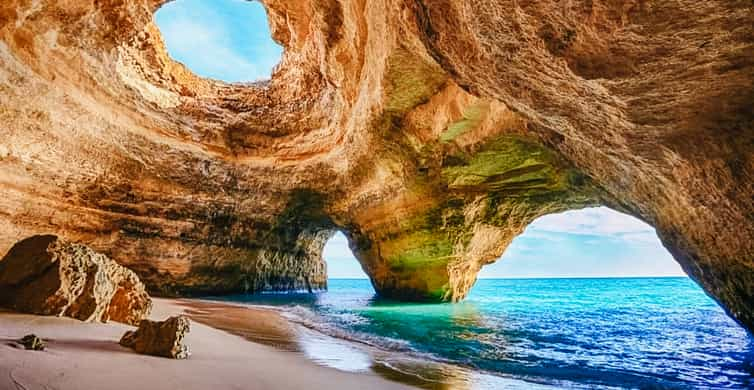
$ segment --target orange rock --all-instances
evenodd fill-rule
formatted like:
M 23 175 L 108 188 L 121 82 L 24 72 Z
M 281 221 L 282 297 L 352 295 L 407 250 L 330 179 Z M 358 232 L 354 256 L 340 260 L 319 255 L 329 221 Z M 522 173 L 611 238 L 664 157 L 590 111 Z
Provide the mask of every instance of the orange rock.
M 171 317 L 164 321 L 158 321 L 142 320 L 139 324 L 137 331 L 127 331 L 122 337 L 119 343 L 123 346 L 134 349 L 137 353 L 171 358 L 176 359 L 186 359 L 191 355 L 188 346 L 183 343 L 183 339 L 190 330 L 190 322 L 187 316 L 177 316 Z
M 16 244 L 0 262 L 0 304 L 18 311 L 46 315 L 68 316 L 85 321 L 105 321 L 112 320 L 129 324 L 136 324 L 142 319 L 147 317 L 153 304 L 135 273 L 82 245 L 68 242 L 51 235 L 29 237 Z
M 379 293 L 403 299 L 460 300 L 467 294 L 482 266 L 497 259 L 517 234 L 539 215 L 592 205 L 607 205 L 655 225 L 660 239 L 684 269 L 739 322 L 754 330 L 754 68 L 754 27 L 750 2 L 722 0 L 613 1 L 609 0 L 540 1 L 484 0 L 265 1 L 273 36 L 286 50 L 270 81 L 248 84 L 228 84 L 198 77 L 168 56 L 152 15 L 165 0 L 101 1 L 4 0 L 0 12 L 0 252 L 24 237 L 51 231 L 102 252 L 135 271 L 154 294 L 177 295 L 326 287 L 326 271 L 320 252 L 333 230 L 341 228 Z

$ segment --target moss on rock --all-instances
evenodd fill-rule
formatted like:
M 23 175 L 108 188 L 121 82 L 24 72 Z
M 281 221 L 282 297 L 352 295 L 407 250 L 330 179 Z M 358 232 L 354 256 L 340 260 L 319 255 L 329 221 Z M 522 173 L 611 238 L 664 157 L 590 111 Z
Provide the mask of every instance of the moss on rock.
M 599 194 L 587 176 L 572 167 L 535 139 L 517 135 L 508 134 L 493 139 L 481 146 L 468 150 L 456 146 L 442 149 L 435 173 L 417 176 L 408 186 L 414 199 L 432 200 L 426 204 L 415 208 L 415 213 L 382 230 L 381 236 L 375 238 L 380 248 L 366 253 L 366 261 L 372 265 L 374 285 L 380 294 L 393 298 L 438 301 L 458 300 L 466 295 L 482 265 L 491 262 L 524 227 L 540 215 L 595 204 Z M 463 133 L 465 127 L 472 127 L 479 114 L 477 107 L 466 112 L 465 119 L 451 126 L 452 134 L 445 134 L 449 140 Z M 497 232 L 495 241 L 484 237 L 491 229 Z M 431 161 L 430 156 L 419 155 L 415 159 Z M 440 186 L 446 191 L 432 191 Z
M 437 92 L 448 79 L 447 75 L 436 63 L 420 57 L 416 53 L 404 48 L 395 51 L 388 59 L 388 67 L 389 71 L 386 76 L 386 85 L 387 101 L 384 110 L 389 114 L 402 114 L 426 101 Z
M 506 191 L 530 195 L 541 192 L 565 190 L 569 184 L 569 170 L 562 162 L 558 160 L 553 152 L 535 143 L 518 136 L 504 136 L 490 143 L 479 152 L 473 155 L 463 164 L 443 167 L 442 176 L 450 189 L 484 191 Z

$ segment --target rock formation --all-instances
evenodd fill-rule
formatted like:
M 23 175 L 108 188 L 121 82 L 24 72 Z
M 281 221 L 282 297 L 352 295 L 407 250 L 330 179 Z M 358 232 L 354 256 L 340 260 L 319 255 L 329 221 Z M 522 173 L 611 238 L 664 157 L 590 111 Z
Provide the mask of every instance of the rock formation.
M 23 347 L 27 350 L 40 351 L 44 351 L 47 345 L 45 341 L 39 337 L 33 334 L 29 334 L 18 340 L 18 344 Z
M 0 305 L 23 312 L 47 315 L 67 316 L 86 321 L 106 321 L 111 320 L 129 324 L 137 324 L 150 313 L 152 302 L 136 274 L 103 255 L 95 252 L 83 245 L 68 242 L 51 235 L 42 235 L 28 238 L 17 243 L 0 262 Z
M 137 353 L 171 358 L 176 359 L 187 359 L 190 355 L 188 346 L 183 343 L 183 339 L 190 330 L 190 323 L 188 318 L 184 316 L 175 316 L 161 322 L 146 320 L 140 321 L 137 331 L 127 331 L 120 340 L 120 344 L 125 347 L 134 349 Z
M 0 251 L 25 236 L 50 230 L 89 245 L 135 270 L 153 293 L 169 295 L 325 287 L 325 268 L 320 256 L 325 241 L 336 229 L 343 232 L 379 294 L 404 299 L 460 300 L 466 295 L 482 266 L 497 259 L 511 241 L 538 215 L 603 204 L 655 225 L 660 238 L 683 268 L 740 323 L 754 328 L 754 12 L 750 1 L 632 0 L 517 1 L 507 0 L 344 0 L 300 1 L 264 0 L 274 38 L 286 48 L 283 59 L 268 82 L 235 85 L 199 78 L 168 57 L 152 15 L 166 0 L 100 1 L 6 0 L 0 12 Z

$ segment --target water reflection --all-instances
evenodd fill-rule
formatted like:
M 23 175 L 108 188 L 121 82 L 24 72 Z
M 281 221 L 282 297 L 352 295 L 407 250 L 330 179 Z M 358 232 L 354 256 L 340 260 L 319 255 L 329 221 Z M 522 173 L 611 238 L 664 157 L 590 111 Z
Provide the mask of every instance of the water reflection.
M 440 390 L 531 389 L 551 389 L 555 387 L 517 379 L 482 373 L 465 367 L 424 359 L 406 354 L 383 350 L 366 345 L 346 342 L 306 329 L 301 329 L 297 340 L 303 353 L 312 361 L 325 366 L 349 372 L 371 373 L 393 381 L 424 389 Z
M 382 298 L 375 294 L 360 294 L 296 293 L 271 293 L 229 296 L 217 298 L 226 301 L 245 302 L 280 310 L 282 316 L 300 326 L 287 337 L 273 337 L 271 343 L 269 332 L 259 332 L 252 323 L 245 329 L 236 322 L 231 331 L 253 341 L 280 347 L 284 350 L 301 353 L 317 364 L 349 372 L 370 373 L 394 381 L 424 389 L 505 389 L 558 388 L 521 379 L 485 373 L 477 369 L 443 361 L 439 356 L 452 353 L 461 358 L 466 355 L 470 358 L 481 351 L 486 343 L 507 344 L 505 335 L 495 331 L 496 324 L 488 322 L 475 302 L 449 303 L 408 303 Z M 448 339 L 450 335 L 467 341 L 467 348 L 460 350 L 457 344 L 435 344 L 436 354 L 426 355 L 414 349 L 407 339 L 420 344 L 431 343 L 438 339 Z M 383 335 L 372 342 L 374 333 Z M 502 361 L 507 360 L 505 356 L 497 356 Z M 343 329 L 350 329 L 358 333 L 347 332 Z
M 296 340 L 300 350 L 311 360 L 323 365 L 345 371 L 352 372 L 362 372 L 369 371 L 373 364 L 373 360 L 369 353 L 351 343 L 346 343 L 339 340 L 328 337 L 320 333 L 303 328 L 298 330 Z
M 606 388 L 610 386 L 634 388 L 752 387 L 752 339 L 691 281 L 683 278 L 632 278 L 628 279 L 485 280 L 478 283 L 468 300 L 458 304 L 406 304 L 375 297 L 368 281 L 342 280 L 332 284 L 330 293 L 241 296 L 232 300 L 279 307 L 283 315 L 312 332 L 331 338 L 300 336 L 301 349 L 311 359 L 340 369 L 367 372 L 426 388 L 532 388 L 531 382 L 565 388 Z M 348 348 L 333 345 L 344 343 Z
M 329 336 L 338 333 L 337 328 L 330 328 L 327 320 L 314 313 L 321 310 L 329 310 L 332 316 L 334 308 L 343 305 L 342 296 L 335 301 L 326 293 L 268 293 L 266 294 L 226 296 L 218 299 L 239 302 L 249 302 L 257 306 L 267 306 L 273 309 L 283 307 L 287 308 L 280 314 L 300 325 L 290 335 L 278 332 L 271 336 L 269 329 L 258 329 L 258 323 L 245 317 L 235 309 L 220 315 L 221 307 L 204 304 L 193 304 L 189 311 L 194 319 L 204 322 L 210 318 L 215 319 L 209 324 L 232 332 L 253 341 L 275 346 L 287 351 L 301 353 L 316 363 L 344 371 L 376 374 L 389 380 L 425 389 L 498 389 L 531 388 L 533 383 L 477 372 L 468 368 L 424 358 L 413 350 L 410 345 L 391 345 L 387 350 L 380 347 L 385 345 L 385 339 L 373 344 L 369 342 L 368 332 L 378 329 L 385 333 L 405 333 L 408 323 L 418 339 L 434 337 L 428 329 L 445 328 L 452 332 L 462 330 L 469 341 L 490 330 L 486 326 L 477 306 L 472 303 L 410 304 L 382 298 L 376 295 L 361 297 L 346 305 L 358 315 L 341 313 L 339 318 L 358 330 L 362 320 L 365 333 L 360 335 L 342 334 L 338 337 Z M 234 318 L 230 326 L 217 318 Z

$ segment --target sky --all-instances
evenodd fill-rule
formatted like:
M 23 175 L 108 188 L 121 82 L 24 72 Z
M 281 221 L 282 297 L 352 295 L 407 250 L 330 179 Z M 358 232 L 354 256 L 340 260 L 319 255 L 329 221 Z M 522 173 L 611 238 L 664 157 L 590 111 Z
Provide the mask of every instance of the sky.
M 266 12 L 262 4 L 256 1 L 234 0 L 176 0 L 161 7 L 155 14 L 155 20 L 161 32 L 169 53 L 172 58 L 182 63 L 199 76 L 217 79 L 229 82 L 251 82 L 270 78 L 273 69 L 280 60 L 283 48 L 272 40 Z
M 483 278 L 575 277 L 644 276 L 679 276 L 685 274 L 660 243 L 653 228 L 637 219 L 603 207 L 599 207 L 548 215 L 535 220 L 508 248 L 498 261 L 483 268 L 479 276 Z M 271 39 L 266 13 L 260 2 L 240 0 L 175 0 L 158 9 L 155 17 L 171 56 L 187 66 L 198 75 L 233 82 L 254 81 L 269 78 L 274 67 L 280 60 L 282 48 Z M 348 242 L 344 235 L 338 233 L 326 244 L 324 256 L 328 264 L 328 273 L 330 278 L 367 278 L 348 247 Z
M 531 223 L 522 234 L 518 236 L 495 263 L 485 266 L 479 274 L 479 278 L 536 278 L 559 277 L 615 277 L 638 276 L 681 276 L 685 275 L 678 264 L 661 244 L 653 228 L 640 220 L 605 207 L 596 207 L 543 216 Z M 323 254 L 328 264 L 328 274 L 330 278 L 367 278 L 348 247 L 347 239 L 340 233 L 328 241 Z

